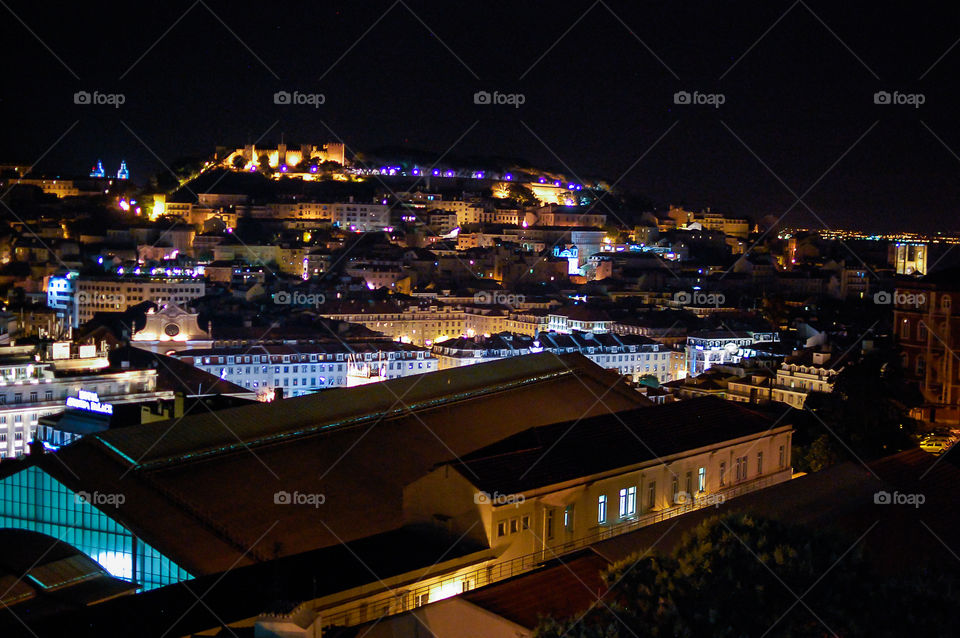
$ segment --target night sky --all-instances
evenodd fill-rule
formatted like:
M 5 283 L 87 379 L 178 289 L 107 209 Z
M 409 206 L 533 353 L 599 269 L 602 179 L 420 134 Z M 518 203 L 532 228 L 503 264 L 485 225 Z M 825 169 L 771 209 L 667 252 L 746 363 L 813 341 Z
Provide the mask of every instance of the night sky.
M 99 157 L 110 172 L 125 158 L 135 180 L 141 181 L 178 156 L 212 152 L 217 144 L 276 143 L 282 131 L 288 144 L 342 139 L 354 152 L 401 145 L 443 154 L 515 156 L 583 178 L 604 177 L 663 206 L 672 203 L 754 216 L 781 215 L 803 195 L 783 221 L 788 225 L 854 227 L 866 230 L 960 231 L 960 127 L 957 120 L 960 6 L 937 3 L 727 2 L 441 3 L 399 2 L 201 2 L 0 3 L 0 35 L 6 52 L 0 102 L 0 163 L 40 161 L 37 170 L 48 173 L 86 173 Z M 273 104 L 277 90 L 324 94 L 323 106 Z M 473 104 L 477 90 L 524 94 L 523 106 Z M 124 94 L 122 106 L 73 104 L 76 91 Z M 722 106 L 673 104 L 677 90 L 725 96 Z M 874 104 L 874 93 L 922 94 L 923 105 Z

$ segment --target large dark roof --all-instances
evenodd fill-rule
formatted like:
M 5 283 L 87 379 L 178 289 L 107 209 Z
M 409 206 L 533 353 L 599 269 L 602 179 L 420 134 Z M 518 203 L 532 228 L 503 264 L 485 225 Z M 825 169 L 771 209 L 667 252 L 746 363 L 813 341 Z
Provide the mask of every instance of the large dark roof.
M 462 537 L 456 538 L 435 529 L 409 527 L 346 543 L 270 561 L 262 564 L 242 567 L 100 604 L 88 609 L 75 607 L 68 613 L 30 623 L 34 637 L 149 635 L 181 636 L 249 618 L 287 601 L 297 602 L 319 598 L 364 585 L 376 588 L 392 577 L 411 573 L 422 574 L 424 570 L 441 562 L 457 559 L 486 549 Z M 20 635 L 24 627 L 9 614 L 0 613 L 0 635 Z M 198 596 L 202 596 L 203 604 L 197 604 Z
M 784 427 L 787 423 L 777 423 L 765 416 L 738 404 L 713 397 L 704 397 L 690 400 L 532 428 L 469 454 L 450 464 L 477 487 L 490 493 L 514 494 L 652 460 L 763 432 L 775 426 Z
M 202 410 L 178 420 L 156 422 L 87 436 L 53 454 L 31 455 L 26 461 L 0 464 L 1 477 L 35 464 L 72 490 L 126 494 L 125 504 L 104 512 L 193 575 L 206 574 L 267 559 L 275 552 L 284 556 L 395 529 L 403 524 L 402 489 L 437 465 L 533 426 L 637 407 L 649 401 L 619 378 L 579 355 L 556 355 L 544 353 L 266 403 L 211 412 Z M 323 508 L 277 504 L 273 496 L 279 491 L 326 495 Z M 249 550 L 260 535 L 265 535 L 255 549 Z

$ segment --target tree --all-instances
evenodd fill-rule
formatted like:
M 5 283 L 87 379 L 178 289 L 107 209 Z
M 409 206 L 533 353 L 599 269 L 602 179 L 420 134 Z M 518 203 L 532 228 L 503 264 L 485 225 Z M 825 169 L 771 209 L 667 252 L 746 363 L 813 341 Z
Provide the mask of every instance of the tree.
M 813 424 L 816 434 L 808 438 L 813 441 L 821 434 L 830 433 L 841 440 L 857 456 L 867 459 L 888 455 L 916 446 L 913 438 L 917 425 L 908 415 L 909 406 L 919 401 L 905 379 L 899 355 L 892 348 L 869 352 L 859 361 L 848 365 L 838 374 L 831 393 L 810 393 L 804 406 L 816 415 L 818 423 Z
M 237 170 L 242 170 L 246 164 L 246 160 L 244 156 L 238 154 L 233 158 L 232 162 L 232 166 Z
M 883 578 L 872 572 L 851 539 L 843 539 L 797 525 L 741 514 L 711 518 L 683 537 L 671 554 L 654 553 L 634 556 L 612 566 L 602 577 L 609 589 L 600 602 L 573 619 L 544 619 L 535 632 L 536 638 L 605 638 L 615 636 L 690 637 L 711 636 L 737 638 L 751 636 L 868 636 L 939 635 L 951 616 L 957 590 L 941 584 L 927 584 L 927 579 L 906 581 Z
M 530 188 L 522 184 L 516 182 L 512 182 L 509 188 L 509 196 L 523 206 L 539 205 L 539 201 Z
M 273 172 L 273 170 L 269 163 L 269 156 L 266 154 L 262 154 L 258 159 L 258 167 L 260 171 L 266 174 L 269 174 Z
M 656 375 L 650 374 L 643 374 L 639 379 L 638 383 L 641 385 L 654 388 L 659 388 L 660 386 L 659 381 Z

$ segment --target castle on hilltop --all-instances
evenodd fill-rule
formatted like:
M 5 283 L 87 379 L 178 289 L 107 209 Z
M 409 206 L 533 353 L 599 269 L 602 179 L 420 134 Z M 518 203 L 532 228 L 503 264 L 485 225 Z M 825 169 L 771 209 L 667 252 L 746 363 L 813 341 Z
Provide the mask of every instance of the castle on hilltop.
M 232 150 L 226 149 L 218 149 L 217 155 L 225 166 L 234 166 L 237 157 L 241 157 L 245 160 L 244 168 L 258 165 L 260 158 L 266 154 L 270 168 L 282 170 L 284 166 L 294 171 L 301 163 L 308 162 L 315 158 L 320 162 L 332 161 L 341 165 L 345 165 L 345 147 L 343 143 L 330 142 L 322 145 L 312 145 L 308 144 L 292 147 L 280 142 L 276 147 L 259 147 L 254 144 L 249 144 Z

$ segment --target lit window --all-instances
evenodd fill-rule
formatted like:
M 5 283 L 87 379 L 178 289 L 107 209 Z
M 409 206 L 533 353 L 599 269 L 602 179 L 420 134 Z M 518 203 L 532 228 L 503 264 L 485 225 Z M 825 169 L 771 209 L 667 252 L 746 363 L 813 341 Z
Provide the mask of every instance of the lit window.
M 631 487 L 621 489 L 619 495 L 619 509 L 621 518 L 635 514 L 636 510 L 636 486 L 629 486 Z
M 607 495 L 600 495 L 598 498 L 598 509 L 597 520 L 599 524 L 605 524 L 607 521 Z
M 705 467 L 700 467 L 698 470 L 698 491 L 701 492 L 705 491 L 706 485 L 705 475 L 706 473 Z

